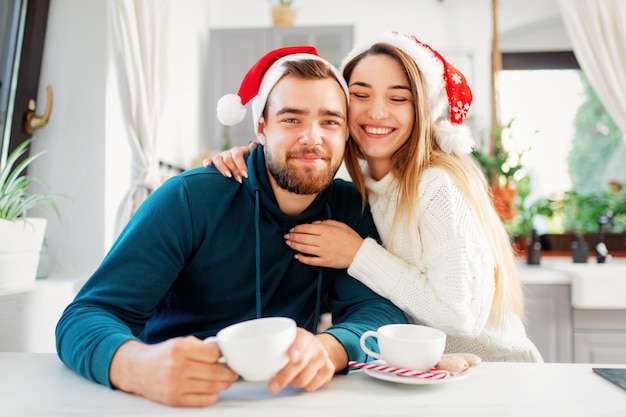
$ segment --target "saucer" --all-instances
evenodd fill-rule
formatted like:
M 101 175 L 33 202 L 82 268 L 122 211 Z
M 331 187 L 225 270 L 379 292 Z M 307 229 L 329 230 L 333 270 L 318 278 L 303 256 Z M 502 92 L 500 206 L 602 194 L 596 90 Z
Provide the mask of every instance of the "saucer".
M 363 369 L 363 372 L 369 376 L 380 380 L 397 383 L 413 385 L 430 385 L 441 384 L 467 378 L 470 373 L 470 369 L 468 369 L 459 374 L 454 376 L 451 375 L 447 378 L 443 379 L 433 379 L 414 377 L 402 376 L 387 372 L 368 369 Z M 377 360 L 372 362 L 373 364 L 386 366 L 386 362 L 382 360 Z

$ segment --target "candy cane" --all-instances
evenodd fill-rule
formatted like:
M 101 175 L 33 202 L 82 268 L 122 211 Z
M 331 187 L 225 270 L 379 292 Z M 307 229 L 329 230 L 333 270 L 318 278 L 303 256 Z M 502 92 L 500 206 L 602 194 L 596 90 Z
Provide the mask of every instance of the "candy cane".
M 400 368 L 374 364 L 375 363 L 365 363 L 354 361 L 349 361 L 347 365 L 357 368 L 391 373 L 402 376 L 409 377 L 414 377 L 440 380 L 448 378 L 450 375 L 449 371 L 436 368 L 431 368 L 430 371 L 416 371 Z

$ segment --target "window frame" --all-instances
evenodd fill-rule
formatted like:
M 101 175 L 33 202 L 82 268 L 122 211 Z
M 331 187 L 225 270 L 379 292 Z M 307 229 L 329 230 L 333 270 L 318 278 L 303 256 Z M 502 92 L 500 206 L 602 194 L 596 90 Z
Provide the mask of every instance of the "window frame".
M 502 70 L 533 70 L 556 69 L 580 69 L 580 66 L 573 52 L 574 51 L 546 51 L 542 52 L 510 52 L 502 53 Z

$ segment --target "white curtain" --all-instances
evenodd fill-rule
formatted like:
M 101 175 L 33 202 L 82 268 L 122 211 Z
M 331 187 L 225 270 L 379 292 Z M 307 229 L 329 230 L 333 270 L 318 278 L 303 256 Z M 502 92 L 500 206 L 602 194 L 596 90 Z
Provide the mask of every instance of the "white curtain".
M 614 121 L 626 139 L 626 0 L 560 0 L 560 5 L 566 28 L 573 45 L 573 49 L 579 63 L 595 92 Z
M 118 209 L 115 226 L 115 237 L 120 232 L 139 206 L 161 183 L 157 153 L 164 100 L 166 73 L 166 64 L 167 0 L 110 0 L 111 32 L 114 58 L 118 81 L 121 106 L 127 131 L 127 138 L 132 152 L 131 185 Z

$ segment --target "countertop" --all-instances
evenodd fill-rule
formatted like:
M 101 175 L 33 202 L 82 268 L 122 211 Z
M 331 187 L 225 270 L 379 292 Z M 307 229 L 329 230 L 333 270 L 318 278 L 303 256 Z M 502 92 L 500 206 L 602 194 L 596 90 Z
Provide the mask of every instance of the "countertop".
M 623 277 L 626 278 L 626 258 L 613 258 L 606 263 L 598 264 L 595 258 L 590 257 L 587 263 L 574 263 L 571 257 L 563 256 L 545 256 L 541 256 L 540 265 L 530 265 L 526 263 L 526 258 L 518 257 L 516 260 L 521 281 L 526 284 L 571 284 L 573 276 L 580 273 L 587 274 L 595 276 L 602 275 L 604 271 L 623 271 Z

